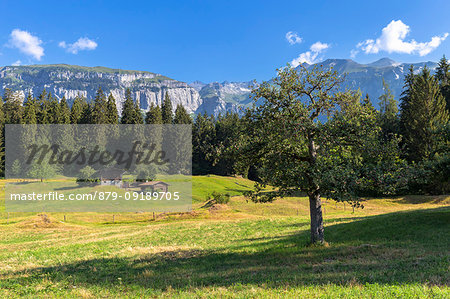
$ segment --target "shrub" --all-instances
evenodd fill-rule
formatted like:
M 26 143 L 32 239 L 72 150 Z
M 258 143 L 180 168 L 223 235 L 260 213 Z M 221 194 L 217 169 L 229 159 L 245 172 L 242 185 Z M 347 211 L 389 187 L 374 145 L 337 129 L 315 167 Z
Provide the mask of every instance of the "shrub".
M 207 200 L 209 201 L 213 201 L 214 203 L 221 204 L 226 204 L 229 202 L 230 198 L 230 194 L 226 193 L 225 194 L 215 191 L 214 191 L 208 196 Z

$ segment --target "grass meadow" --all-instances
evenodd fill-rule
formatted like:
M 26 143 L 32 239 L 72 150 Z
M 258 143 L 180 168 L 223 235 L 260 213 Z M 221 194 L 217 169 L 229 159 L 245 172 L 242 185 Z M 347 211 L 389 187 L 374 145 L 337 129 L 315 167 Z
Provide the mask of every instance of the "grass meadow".
M 284 198 L 268 204 L 256 204 L 248 201 L 241 194 L 252 186 L 252 182 L 241 178 L 210 176 L 193 177 L 192 187 L 194 210 L 188 213 L 49 213 L 6 213 L 2 202 L 0 213 L 0 297 L 60 298 L 165 297 L 200 298 L 233 297 L 248 298 L 259 297 L 388 298 L 406 297 L 413 298 L 450 298 L 450 282 L 450 196 L 414 196 L 365 200 L 363 209 L 353 209 L 348 205 L 324 200 L 326 246 L 309 246 L 309 215 L 308 200 L 303 197 Z M 228 205 L 204 206 L 205 199 L 212 191 L 227 192 L 233 195 Z

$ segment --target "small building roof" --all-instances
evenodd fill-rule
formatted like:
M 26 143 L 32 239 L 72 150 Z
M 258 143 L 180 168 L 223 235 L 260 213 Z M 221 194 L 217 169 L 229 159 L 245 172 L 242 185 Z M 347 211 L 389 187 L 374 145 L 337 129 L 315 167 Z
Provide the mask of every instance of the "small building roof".
M 152 186 L 160 184 L 168 186 L 170 184 L 160 181 L 152 181 L 148 182 L 141 183 L 137 186 Z
M 100 178 L 110 180 L 117 179 L 121 179 L 124 172 L 123 170 L 115 168 L 106 168 L 98 171 L 98 176 L 99 174 Z

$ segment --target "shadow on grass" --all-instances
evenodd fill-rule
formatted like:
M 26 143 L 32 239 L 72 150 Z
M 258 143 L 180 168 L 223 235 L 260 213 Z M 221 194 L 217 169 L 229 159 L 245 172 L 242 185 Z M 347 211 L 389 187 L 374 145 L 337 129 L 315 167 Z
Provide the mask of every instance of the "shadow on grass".
M 438 209 L 403 212 L 370 217 L 349 223 L 331 225 L 326 228 L 326 238 L 331 243 L 329 247 L 307 246 L 309 231 L 304 231 L 299 234 L 268 238 L 251 238 L 240 240 L 234 245 L 211 250 L 163 250 L 155 253 L 141 254 L 136 257 L 92 259 L 63 265 L 13 273 L 14 282 L 24 285 L 40 277 L 54 281 L 103 287 L 119 284 L 131 285 L 158 290 L 181 289 L 210 286 L 217 287 L 227 287 L 237 284 L 263 285 L 267 287 L 290 287 L 307 285 L 371 283 L 388 284 L 421 283 L 436 285 L 449 285 L 448 271 L 449 263 L 448 249 L 450 245 L 450 208 L 440 208 Z
M 416 195 L 418 196 L 411 195 L 409 195 L 402 198 L 402 199 L 398 201 L 399 203 L 410 204 L 422 204 L 426 203 L 435 204 L 443 204 L 449 197 L 448 195 L 430 196 Z

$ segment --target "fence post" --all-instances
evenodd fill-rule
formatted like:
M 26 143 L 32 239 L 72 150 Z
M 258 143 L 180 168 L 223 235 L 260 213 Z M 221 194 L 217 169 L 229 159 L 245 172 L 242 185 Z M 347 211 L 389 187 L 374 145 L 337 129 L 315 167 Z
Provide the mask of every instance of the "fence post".
M 9 224 L 9 211 L 7 214 L 7 224 Z
M 64 215 L 64 222 L 66 222 L 66 215 Z
M 113 215 L 113 225 L 115 222 L 115 215 Z

